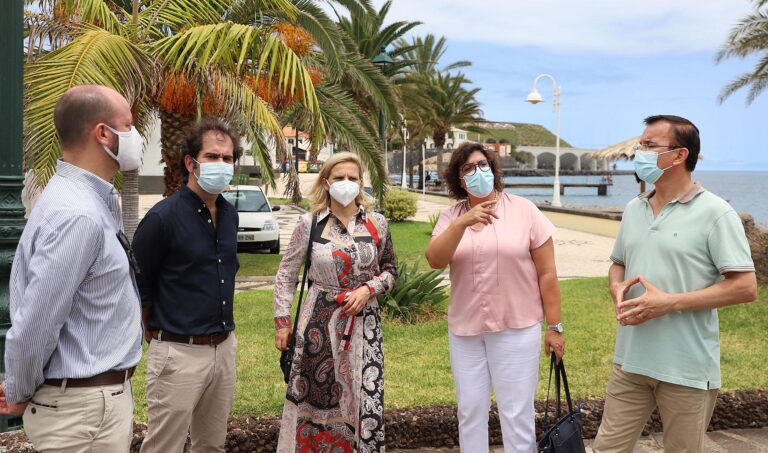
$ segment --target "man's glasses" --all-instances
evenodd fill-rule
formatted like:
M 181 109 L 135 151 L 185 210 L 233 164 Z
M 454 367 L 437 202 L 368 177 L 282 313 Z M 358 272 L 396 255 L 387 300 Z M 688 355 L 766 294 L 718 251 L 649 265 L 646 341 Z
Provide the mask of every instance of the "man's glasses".
M 679 147 L 675 145 L 664 145 L 642 144 L 638 144 L 633 147 L 633 151 L 635 152 L 640 151 L 648 151 L 652 150 L 656 148 L 672 148 L 676 149 Z
M 116 235 L 121 245 L 125 252 L 129 262 L 129 264 L 136 275 L 140 274 L 140 268 L 134 254 L 130 243 L 127 237 L 121 229 Z
M 460 167 L 460 171 L 463 176 L 470 176 L 475 174 L 477 167 L 482 171 L 489 171 L 491 167 L 487 160 L 481 160 L 476 163 L 465 163 Z

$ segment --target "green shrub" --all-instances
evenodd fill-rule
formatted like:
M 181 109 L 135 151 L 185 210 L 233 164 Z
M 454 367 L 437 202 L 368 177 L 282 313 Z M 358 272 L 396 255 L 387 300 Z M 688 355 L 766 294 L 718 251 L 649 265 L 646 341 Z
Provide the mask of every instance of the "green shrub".
M 388 220 L 396 222 L 402 221 L 416 214 L 417 210 L 417 196 L 405 190 L 399 189 L 392 189 L 387 192 L 384 201 L 384 206 L 385 214 Z
M 398 277 L 394 290 L 385 296 L 382 307 L 385 316 L 411 323 L 421 320 L 429 320 L 442 313 L 441 304 L 448 296 L 441 275 L 442 269 L 419 272 L 418 263 L 414 264 L 402 263 L 398 268 Z
M 439 220 L 440 216 L 440 212 L 433 212 L 435 213 L 430 214 L 428 218 L 429 223 L 431 227 L 431 231 L 427 234 L 431 235 Z

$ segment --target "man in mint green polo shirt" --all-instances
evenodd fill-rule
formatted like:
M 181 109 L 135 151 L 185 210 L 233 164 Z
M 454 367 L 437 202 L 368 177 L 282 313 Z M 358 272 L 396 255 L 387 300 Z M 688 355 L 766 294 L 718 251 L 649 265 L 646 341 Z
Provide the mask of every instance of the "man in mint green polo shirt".
M 651 412 L 658 406 L 664 428 L 664 447 L 667 452 L 702 452 L 705 433 L 712 414 L 718 389 L 721 385 L 718 308 L 755 300 L 757 288 L 753 262 L 740 218 L 730 205 L 692 180 L 700 149 L 699 131 L 688 119 L 670 115 L 658 115 L 645 118 L 646 128 L 635 151 L 635 170 L 640 178 L 655 185 L 655 189 L 629 202 L 625 209 L 611 258 L 613 262 L 609 272 L 610 287 L 619 323 L 613 371 L 608 385 L 602 422 L 592 448 L 597 452 L 631 452 Z

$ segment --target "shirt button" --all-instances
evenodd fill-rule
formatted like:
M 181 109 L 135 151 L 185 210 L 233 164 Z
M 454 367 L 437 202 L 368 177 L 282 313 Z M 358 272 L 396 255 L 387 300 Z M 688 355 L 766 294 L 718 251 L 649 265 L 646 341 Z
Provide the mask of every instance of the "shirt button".
M 222 284 L 224 284 L 224 280 L 223 279 L 219 282 Z
M 218 259 L 218 263 L 221 263 L 222 262 L 221 259 Z
M 209 224 L 210 223 L 213 221 L 210 219 L 207 220 Z
M 225 305 L 226 305 L 226 301 L 222 301 L 222 304 Z
M 198 209 L 197 212 L 200 213 L 201 213 L 201 209 Z

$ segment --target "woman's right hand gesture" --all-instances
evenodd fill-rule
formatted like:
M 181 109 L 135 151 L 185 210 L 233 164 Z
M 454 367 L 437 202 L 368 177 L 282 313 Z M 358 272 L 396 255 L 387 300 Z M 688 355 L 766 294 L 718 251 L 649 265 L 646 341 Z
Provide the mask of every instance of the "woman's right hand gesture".
M 286 351 L 288 348 L 292 333 L 292 329 L 289 327 L 286 327 L 276 330 L 275 345 L 278 350 L 282 352 Z
M 495 212 L 494 206 L 497 202 L 497 200 L 490 200 L 481 203 L 475 206 L 467 212 L 459 217 L 458 217 L 457 222 L 465 228 L 478 224 L 482 224 L 487 225 L 493 222 L 493 218 L 499 219 L 499 215 Z

